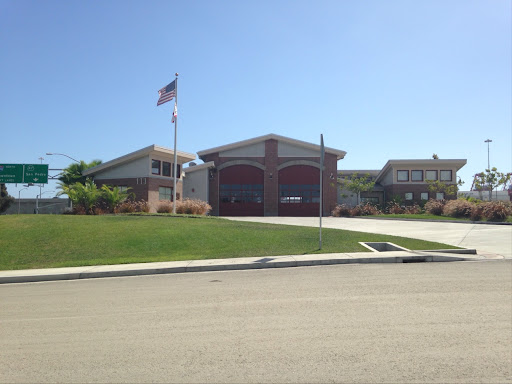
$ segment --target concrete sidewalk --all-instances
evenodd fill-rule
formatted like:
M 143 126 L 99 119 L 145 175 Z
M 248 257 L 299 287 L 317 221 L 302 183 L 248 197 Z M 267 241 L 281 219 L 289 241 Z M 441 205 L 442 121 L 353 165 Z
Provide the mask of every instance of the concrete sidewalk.
M 476 249 L 479 255 L 497 255 L 512 259 L 512 225 L 501 224 L 461 222 L 419 221 L 396 220 L 369 218 L 353 218 L 323 217 L 322 222 L 323 227 L 405 237 L 442 243 L 464 248 Z M 231 220 L 302 226 L 319 227 L 319 217 L 223 217 Z
M 454 261 L 483 260 L 502 257 L 476 255 L 476 250 L 462 249 L 460 250 L 415 251 L 370 252 L 362 253 L 343 253 L 300 255 L 274 256 L 243 258 L 219 259 L 146 263 L 78 267 L 5 271 L 0 271 L 0 284 L 7 283 L 37 282 L 44 281 L 86 279 L 91 278 L 128 276 L 160 274 L 194 272 L 274 268 L 344 264 L 375 263 L 441 262 Z

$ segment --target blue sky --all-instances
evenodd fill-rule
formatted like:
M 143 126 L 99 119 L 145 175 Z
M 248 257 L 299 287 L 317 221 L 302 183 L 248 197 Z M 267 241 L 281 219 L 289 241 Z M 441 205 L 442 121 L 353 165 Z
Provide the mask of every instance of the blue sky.
M 441 158 L 466 158 L 468 163 L 459 173 L 468 190 L 474 174 L 487 168 L 487 144 L 483 141 L 490 138 L 490 163 L 504 173 L 512 171 L 511 8 L 510 0 L 411 0 L 219 1 L 50 1 L 0 0 L 0 86 L 0 163 L 39 163 L 41 155 L 52 168 L 65 168 L 71 161 L 63 156 L 46 156 L 45 152 L 57 152 L 88 161 L 99 159 L 107 161 L 151 144 L 173 147 L 172 102 L 156 107 L 157 91 L 174 79 L 174 72 L 179 72 L 178 101 L 178 149 L 190 153 L 270 133 L 316 143 L 323 133 L 326 146 L 348 151 L 345 159 L 338 162 L 338 169 L 381 169 L 388 159 L 411 159 L 430 158 L 434 152 Z M 22 191 L 22 197 L 35 197 L 40 188 Z M 9 183 L 8 192 L 17 198 L 19 190 Z M 42 191 L 56 190 L 55 183 L 50 183 Z

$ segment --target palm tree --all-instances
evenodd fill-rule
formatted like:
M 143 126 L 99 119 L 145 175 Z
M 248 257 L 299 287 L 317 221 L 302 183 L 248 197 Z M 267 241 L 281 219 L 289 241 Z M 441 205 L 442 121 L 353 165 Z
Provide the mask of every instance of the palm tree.
M 86 169 L 94 167 L 102 163 L 102 160 L 94 160 L 90 163 L 86 163 L 86 162 L 82 160 L 78 163 L 73 163 L 63 170 L 62 175 L 58 178 L 59 182 L 59 187 L 62 189 L 63 186 L 70 186 L 78 182 L 84 184 L 89 179 L 82 174 Z
M 127 191 L 123 191 L 117 186 L 111 187 L 107 185 L 102 185 L 100 192 L 101 192 L 101 196 L 104 202 L 105 202 L 110 213 L 113 213 L 115 208 L 120 204 L 124 202 L 131 195 Z M 127 188 L 128 190 L 132 188 Z
M 77 182 L 68 186 L 68 185 L 61 184 L 61 190 L 58 195 L 66 194 L 70 199 L 75 207 L 79 209 L 82 208 L 85 214 L 94 214 L 93 209 L 98 200 L 100 196 L 100 192 L 97 188 L 93 181 L 88 179 L 84 184 Z

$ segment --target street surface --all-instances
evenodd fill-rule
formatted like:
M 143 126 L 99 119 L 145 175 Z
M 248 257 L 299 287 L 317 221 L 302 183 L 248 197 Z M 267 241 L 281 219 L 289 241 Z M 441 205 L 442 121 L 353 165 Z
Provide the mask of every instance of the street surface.
M 430 383 L 512 383 L 512 262 L 508 260 L 475 262 L 353 265 L 179 274 L 4 285 L 0 287 L 0 382 L 154 382 L 255 383 L 265 382 Z
M 411 221 L 399 220 L 325 217 L 322 221 L 322 227 L 399 236 L 443 243 L 465 248 L 476 249 L 478 254 L 490 257 L 512 258 L 512 225 L 482 224 L 445 222 Z M 225 217 L 226 219 L 257 222 L 318 227 L 320 218 L 310 217 Z

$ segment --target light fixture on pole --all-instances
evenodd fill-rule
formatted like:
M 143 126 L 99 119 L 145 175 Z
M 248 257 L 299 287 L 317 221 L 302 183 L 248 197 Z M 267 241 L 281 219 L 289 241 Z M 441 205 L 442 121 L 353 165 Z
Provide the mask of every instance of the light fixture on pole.
M 26 188 L 23 188 L 19 190 L 18 205 L 18 216 L 20 213 L 20 203 L 21 191 L 26 190 L 24 189 L 28 189 L 28 187 L 24 187 Z
M 489 139 L 485 140 L 484 142 L 488 144 L 488 168 L 490 171 L 490 152 L 489 143 L 493 141 Z
M 39 214 L 39 204 L 38 206 L 39 198 L 40 200 L 42 194 L 43 194 L 45 193 L 56 192 L 52 190 L 53 191 L 49 191 L 41 192 L 43 193 L 39 195 L 36 196 L 36 212 L 34 213 Z
M 47 153 L 45 154 L 50 156 L 53 155 L 58 155 L 67 157 L 72 160 L 78 163 L 79 163 L 81 162 L 77 160 L 68 155 L 60 153 Z

